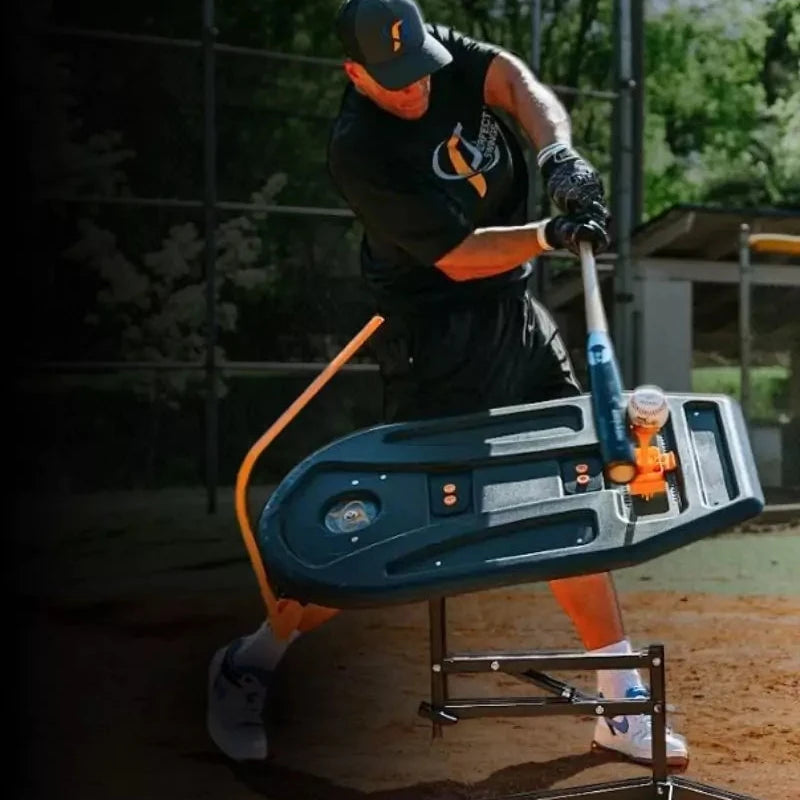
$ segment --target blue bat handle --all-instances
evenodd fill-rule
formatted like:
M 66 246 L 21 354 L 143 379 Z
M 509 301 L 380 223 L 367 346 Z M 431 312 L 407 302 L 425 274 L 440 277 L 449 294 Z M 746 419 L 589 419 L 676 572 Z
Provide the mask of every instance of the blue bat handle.
M 593 330 L 588 336 L 587 353 L 593 413 L 603 460 L 609 477 L 617 483 L 629 483 L 636 474 L 634 448 L 627 431 L 626 409 L 622 394 L 621 376 L 608 333 Z

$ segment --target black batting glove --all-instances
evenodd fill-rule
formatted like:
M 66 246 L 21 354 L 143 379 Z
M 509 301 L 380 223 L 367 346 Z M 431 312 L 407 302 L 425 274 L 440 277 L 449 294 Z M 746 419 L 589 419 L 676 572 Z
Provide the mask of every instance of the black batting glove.
M 544 229 L 544 237 L 548 245 L 553 249 L 565 249 L 580 256 L 580 242 L 588 242 L 596 255 L 609 247 L 609 238 L 604 218 L 596 213 L 590 212 L 579 214 L 555 216 L 547 222 Z
M 555 143 L 545 147 L 538 153 L 537 162 L 549 196 L 554 205 L 563 213 L 570 214 L 586 212 L 602 207 L 607 218 L 608 214 L 604 188 L 602 180 L 596 169 L 574 149 L 562 143 Z

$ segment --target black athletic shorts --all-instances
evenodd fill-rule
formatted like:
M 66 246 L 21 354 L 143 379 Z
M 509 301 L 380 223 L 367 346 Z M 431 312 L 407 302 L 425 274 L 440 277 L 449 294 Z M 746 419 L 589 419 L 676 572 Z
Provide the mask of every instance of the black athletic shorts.
M 506 406 L 579 395 L 582 391 L 564 343 L 550 314 L 527 290 L 500 296 L 489 296 L 466 307 L 450 309 L 439 308 L 435 313 L 386 315 L 386 321 L 374 335 L 373 349 L 379 365 L 384 391 L 384 420 L 388 423 L 471 413 Z

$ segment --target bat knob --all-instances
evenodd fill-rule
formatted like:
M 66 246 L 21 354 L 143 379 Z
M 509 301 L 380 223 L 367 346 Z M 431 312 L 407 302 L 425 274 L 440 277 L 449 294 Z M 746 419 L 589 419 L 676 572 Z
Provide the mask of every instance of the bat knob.
M 637 472 L 636 465 L 628 462 L 613 462 L 608 464 L 605 470 L 607 476 L 612 482 L 624 485 L 630 483 L 636 476 Z

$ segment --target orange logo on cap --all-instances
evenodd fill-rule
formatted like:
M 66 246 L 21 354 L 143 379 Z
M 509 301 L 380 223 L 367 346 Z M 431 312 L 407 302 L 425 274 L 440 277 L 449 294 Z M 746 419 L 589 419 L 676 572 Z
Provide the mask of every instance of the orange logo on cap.
M 402 43 L 400 29 L 403 23 L 403 20 L 396 20 L 391 27 L 391 33 L 393 45 L 393 53 L 398 51 L 402 48 Z

